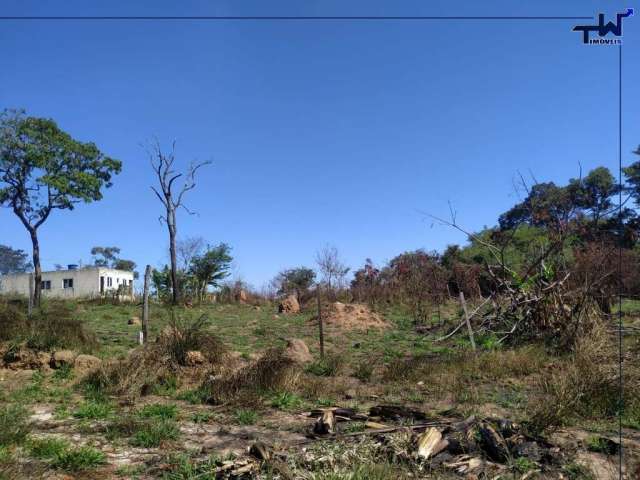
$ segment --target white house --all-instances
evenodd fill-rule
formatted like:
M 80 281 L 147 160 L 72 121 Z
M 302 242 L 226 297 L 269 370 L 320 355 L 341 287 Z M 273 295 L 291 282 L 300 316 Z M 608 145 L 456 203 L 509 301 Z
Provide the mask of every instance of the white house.
M 48 271 L 42 273 L 41 290 L 44 297 L 69 298 L 92 298 L 115 294 L 119 292 L 122 297 L 130 297 L 133 292 L 133 284 L 134 276 L 133 272 L 100 267 L 91 267 L 78 269 L 76 265 L 69 265 L 67 270 Z M 13 274 L 0 276 L 0 294 L 15 294 L 29 296 L 31 273 Z

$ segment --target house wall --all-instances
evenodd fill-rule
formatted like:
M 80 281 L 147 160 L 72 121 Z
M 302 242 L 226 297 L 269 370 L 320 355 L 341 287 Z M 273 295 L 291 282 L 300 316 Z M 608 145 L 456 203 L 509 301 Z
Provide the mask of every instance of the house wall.
M 133 273 L 111 269 L 95 268 L 62 271 L 42 272 L 42 282 L 48 286 L 50 281 L 50 288 L 42 288 L 43 297 L 67 298 L 90 297 L 98 297 L 102 295 L 117 291 L 119 285 L 126 281 L 128 285 L 133 282 Z M 29 296 L 29 274 L 15 274 L 0 277 L 0 293 Z M 100 276 L 105 277 L 104 292 L 100 291 Z M 65 288 L 65 280 L 72 280 L 74 286 Z M 111 286 L 107 286 L 111 277 Z

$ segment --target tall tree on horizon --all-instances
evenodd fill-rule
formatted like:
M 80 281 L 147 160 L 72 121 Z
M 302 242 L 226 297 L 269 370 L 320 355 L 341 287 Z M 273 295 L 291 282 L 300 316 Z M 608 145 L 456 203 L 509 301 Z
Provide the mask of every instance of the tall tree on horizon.
M 153 186 L 151 188 L 164 207 L 166 213 L 159 218 L 167 225 L 169 237 L 170 263 L 171 261 L 170 272 L 172 295 L 172 304 L 177 305 L 180 295 L 177 268 L 177 249 L 176 245 L 177 229 L 176 212 L 181 207 L 190 214 L 192 213 L 183 203 L 184 195 L 196 187 L 195 178 L 196 172 L 202 167 L 211 163 L 210 161 L 191 164 L 186 174 L 179 173 L 174 170 L 175 156 L 175 140 L 169 154 L 163 153 L 157 140 L 152 146 L 149 155 L 152 167 L 157 177 L 160 191 Z M 179 190 L 174 189 L 174 183 L 183 176 L 185 181 Z
M 33 250 L 32 256 L 35 280 L 34 303 L 39 306 L 41 291 L 41 268 L 38 230 L 54 210 L 72 210 L 80 202 L 88 203 L 102 199 L 102 187 L 110 188 L 112 175 L 121 172 L 121 162 L 106 156 L 92 143 L 78 141 L 59 128 L 53 120 L 27 116 L 23 110 L 4 110 L 0 115 L 0 205 L 10 208 L 26 228 L 31 238 Z

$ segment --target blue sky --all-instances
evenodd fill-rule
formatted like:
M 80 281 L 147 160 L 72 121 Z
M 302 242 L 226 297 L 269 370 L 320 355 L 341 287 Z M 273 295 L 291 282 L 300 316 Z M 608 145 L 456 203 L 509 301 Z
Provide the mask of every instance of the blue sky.
M 458 213 L 458 222 L 473 231 L 491 224 L 518 199 L 513 186 L 519 172 L 533 172 L 538 180 L 562 182 L 599 164 L 617 169 L 617 47 L 584 47 L 571 19 L 546 21 L 306 22 L 10 21 L 0 22 L 0 107 L 24 107 L 30 115 L 49 117 L 78 139 L 95 142 L 105 153 L 123 161 L 123 171 L 101 202 L 53 214 L 40 231 L 44 267 L 89 260 L 91 246 L 120 246 L 124 257 L 158 266 L 166 261 L 166 229 L 157 220 L 162 208 L 150 189 L 154 178 L 142 144 L 156 135 L 167 148 L 175 138 L 179 164 L 185 167 L 193 160 L 212 160 L 214 164 L 201 172 L 198 186 L 186 200 L 197 216 L 179 215 L 179 234 L 231 244 L 236 258 L 234 273 L 258 287 L 284 267 L 313 264 L 314 253 L 326 243 L 336 245 L 349 265 L 359 267 L 367 256 L 380 263 L 409 248 L 443 249 L 448 243 L 464 243 L 463 235 L 424 219 L 423 211 L 447 217 L 449 200 Z M 155 0 L 89 5 L 84 1 L 49 2 L 3 0 L 0 15 L 520 15 L 591 16 L 603 11 L 610 15 L 630 5 L 622 2 L 556 1 L 527 2 L 317 1 L 172 2 Z M 633 161 L 630 151 L 640 144 L 638 80 L 640 31 L 638 17 L 626 19 L 624 35 L 624 105 L 623 162 Z M 9 209 L 0 210 L 1 242 L 30 251 L 28 234 Z

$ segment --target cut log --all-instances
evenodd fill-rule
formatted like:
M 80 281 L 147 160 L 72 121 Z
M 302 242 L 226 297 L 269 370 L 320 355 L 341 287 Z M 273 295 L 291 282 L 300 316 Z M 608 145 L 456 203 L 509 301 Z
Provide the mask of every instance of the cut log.
M 314 426 L 313 432 L 316 434 L 321 435 L 331 434 L 335 433 L 335 416 L 332 410 L 327 410 L 323 412 L 322 417 L 319 417 Z
M 448 441 L 442 437 L 441 433 L 438 429 L 431 427 L 419 436 L 417 442 L 417 452 L 419 457 L 426 459 L 432 458 L 444 450 L 448 445 Z
M 271 456 L 270 452 L 267 446 L 262 442 L 256 442 L 250 446 L 249 450 L 249 454 L 255 458 L 262 461 L 266 461 L 270 460 Z
M 480 444 L 482 448 L 492 460 L 502 463 L 506 462 L 509 457 L 509 451 L 505 441 L 500 434 L 497 433 L 495 429 L 488 425 L 483 425 L 478 430 L 480 437 Z
M 389 427 L 388 425 L 383 424 L 371 421 L 367 421 L 366 423 L 365 421 L 365 428 L 374 429 L 385 429 Z

